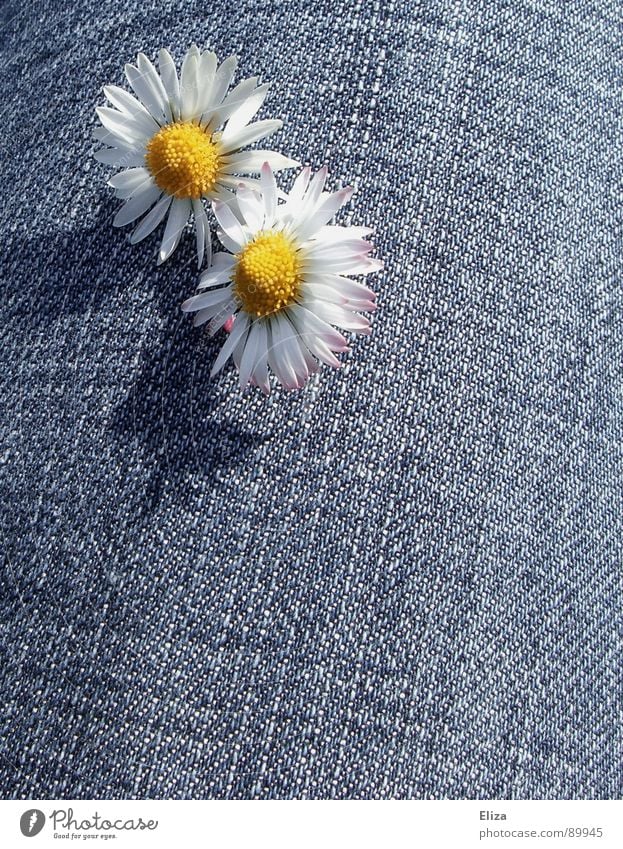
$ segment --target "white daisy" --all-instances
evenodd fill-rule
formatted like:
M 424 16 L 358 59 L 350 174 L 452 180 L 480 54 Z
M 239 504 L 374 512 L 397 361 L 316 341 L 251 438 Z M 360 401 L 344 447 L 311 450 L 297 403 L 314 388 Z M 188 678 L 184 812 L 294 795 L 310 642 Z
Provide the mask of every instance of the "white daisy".
M 108 146 L 95 153 L 95 158 L 106 164 L 126 168 L 108 181 L 125 203 L 114 217 L 113 226 L 124 226 L 144 216 L 132 234 L 131 242 L 136 243 L 150 234 L 169 213 L 158 258 L 159 264 L 171 256 L 190 217 L 194 216 L 199 267 L 206 252 L 210 262 L 211 244 L 208 221 L 202 198 L 227 202 L 233 199 L 232 191 L 242 181 L 233 174 L 258 173 L 263 162 L 268 161 L 276 171 L 298 164 L 276 152 L 265 150 L 239 151 L 244 147 L 275 132 L 282 127 L 282 120 L 262 120 L 249 124 L 263 103 L 269 86 L 257 84 L 257 77 L 244 79 L 227 94 L 237 63 L 236 57 L 230 55 L 219 67 L 214 52 L 201 52 L 194 44 L 184 58 L 179 80 L 171 54 L 163 48 L 159 53 L 159 74 L 145 54 L 139 53 L 136 65 L 127 64 L 124 71 L 136 98 L 118 86 L 104 86 L 104 94 L 115 108 L 101 107 L 96 110 L 103 126 L 95 131 L 96 138 Z M 257 184 L 257 180 L 242 180 L 248 185 Z
M 268 162 L 262 166 L 259 192 L 240 184 L 237 193 L 240 220 L 225 203 L 214 201 L 213 208 L 220 227 L 219 238 L 228 251 L 216 254 L 212 267 L 201 276 L 199 288 L 209 290 L 193 296 L 181 306 L 184 311 L 195 312 L 194 325 L 209 321 L 212 335 L 234 316 L 233 326 L 211 370 L 212 377 L 223 367 L 231 355 L 238 370 L 241 389 L 249 383 L 260 386 L 267 395 L 270 390 L 268 367 L 286 389 L 300 388 L 319 367 L 317 360 L 337 368 L 341 365 L 334 353 L 348 350 L 346 339 L 331 325 L 360 334 L 370 334 L 369 321 L 358 312 L 375 310 L 375 294 L 367 287 L 343 274 L 365 275 L 382 269 L 382 262 L 367 257 L 373 246 L 363 238 L 371 228 L 326 226 L 353 192 L 349 187 L 333 193 L 323 192 L 327 170 L 323 168 L 311 179 L 310 168 L 302 169 L 284 203 L 278 203 L 274 174 Z

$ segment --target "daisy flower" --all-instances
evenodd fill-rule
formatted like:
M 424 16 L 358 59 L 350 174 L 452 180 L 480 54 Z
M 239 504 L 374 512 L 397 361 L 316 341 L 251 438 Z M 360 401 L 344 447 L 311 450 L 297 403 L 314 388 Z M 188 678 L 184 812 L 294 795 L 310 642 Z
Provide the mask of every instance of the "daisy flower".
M 159 74 L 145 54 L 139 53 L 136 65 L 125 65 L 125 74 L 136 97 L 116 85 L 104 86 L 104 93 L 114 108 L 100 107 L 96 110 L 103 126 L 95 131 L 95 137 L 108 146 L 95 153 L 95 158 L 106 164 L 125 168 L 109 180 L 117 196 L 126 200 L 112 221 L 114 226 L 121 227 L 142 218 L 129 239 L 134 244 L 146 237 L 168 216 L 159 253 L 158 265 L 171 256 L 190 217 L 194 216 L 199 267 L 205 255 L 210 262 L 211 242 L 208 221 L 202 198 L 227 202 L 233 199 L 232 191 L 242 180 L 234 174 L 258 174 L 263 161 L 268 161 L 277 170 L 298 164 L 276 152 L 265 150 L 240 151 L 244 147 L 273 133 L 282 127 L 282 120 L 262 120 L 249 124 L 266 98 L 268 85 L 257 85 L 257 77 L 245 79 L 228 92 L 237 64 L 237 58 L 231 55 L 217 67 L 217 58 L 214 52 L 201 52 L 194 44 L 184 58 L 179 79 L 172 56 L 163 48 L 159 53 Z M 249 185 L 257 184 L 257 179 L 245 181 Z
M 222 202 L 214 201 L 214 213 L 221 228 L 217 235 L 228 252 L 217 253 L 212 266 L 200 278 L 199 289 L 205 290 L 184 302 L 182 310 L 195 313 L 194 325 L 209 321 L 211 335 L 228 323 L 232 328 L 211 370 L 212 377 L 221 370 L 231 355 L 238 370 L 241 389 L 250 383 L 269 393 L 269 368 L 286 389 L 301 388 L 319 367 L 319 361 L 337 368 L 341 365 L 334 353 L 348 350 L 346 339 L 334 326 L 360 334 L 370 334 L 369 320 L 358 313 L 375 309 L 375 294 L 360 282 L 347 278 L 344 274 L 365 275 L 379 270 L 383 263 L 367 257 L 373 246 L 363 238 L 371 228 L 327 226 L 337 211 L 348 201 L 353 191 L 349 187 L 333 193 L 323 192 L 327 174 L 324 167 L 311 178 L 310 168 L 302 169 L 284 203 L 279 203 L 274 174 L 268 162 L 262 166 L 259 192 L 241 184 L 236 192 L 240 219 Z

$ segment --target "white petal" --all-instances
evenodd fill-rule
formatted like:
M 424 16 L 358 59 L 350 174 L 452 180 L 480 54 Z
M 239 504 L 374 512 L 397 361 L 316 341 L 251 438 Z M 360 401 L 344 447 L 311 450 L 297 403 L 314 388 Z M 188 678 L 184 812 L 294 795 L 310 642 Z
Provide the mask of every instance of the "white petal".
M 198 267 L 201 267 L 203 260 L 207 243 L 210 243 L 210 235 L 209 224 L 203 203 L 200 199 L 193 199 L 192 203 L 195 222 L 198 263 Z
M 228 270 L 233 266 L 235 261 L 233 256 L 226 252 L 219 252 L 214 257 L 210 268 L 207 269 L 200 277 L 201 280 L 210 276 L 212 272 L 219 273 L 224 270 Z
M 232 354 L 232 359 L 234 363 L 237 370 L 241 369 L 240 368 L 242 356 L 244 352 L 244 348 L 246 343 L 247 334 L 244 334 L 238 342 L 234 348 Z
M 242 356 L 241 361 L 239 377 L 239 384 L 241 389 L 244 389 L 248 383 L 257 363 L 258 345 L 260 337 L 258 326 L 264 322 L 255 320 L 251 325 Z
M 101 163 L 118 167 L 124 167 L 143 166 L 145 162 L 145 156 L 143 151 L 133 150 L 126 150 L 119 148 L 104 148 L 94 153 L 94 158 Z
M 181 308 L 183 312 L 193 312 L 199 310 L 204 310 L 216 307 L 214 312 L 218 312 L 218 307 L 230 299 L 230 291 L 229 286 L 219 290 L 206 292 L 193 296 L 182 303 Z
M 277 205 L 276 183 L 275 178 L 269 165 L 266 162 L 261 168 L 260 182 L 264 206 L 264 230 L 273 226 L 276 213 Z
M 301 349 L 308 371 L 310 375 L 318 372 L 320 367 L 318 363 L 312 354 L 307 347 L 303 344 L 301 344 Z M 339 361 L 337 361 L 338 365 L 339 367 Z
M 347 351 L 348 347 L 347 342 L 337 330 L 304 307 L 298 304 L 292 304 L 288 309 L 288 315 L 291 319 L 296 329 L 307 345 L 309 335 L 318 338 L 326 344 L 331 350 L 338 351 Z
M 222 246 L 227 250 L 233 253 L 238 253 L 240 249 L 236 247 L 236 243 L 231 240 L 225 232 L 221 229 L 216 229 L 216 235 Z
M 247 238 L 237 218 L 228 205 L 218 201 L 213 201 L 213 210 L 219 224 L 222 229 L 222 233 L 219 237 L 226 248 L 233 253 L 238 253 L 247 242 Z
M 93 131 L 92 136 L 95 140 L 109 144 L 114 144 L 114 139 L 113 135 L 106 128 L 102 126 L 103 127 L 96 127 Z
M 369 259 L 364 255 L 346 255 L 342 257 L 336 256 L 329 256 L 316 255 L 308 256 L 302 263 L 306 276 L 311 273 L 318 274 L 366 274 L 378 269 L 378 261 Z
M 211 191 L 209 196 L 213 203 L 217 201 L 231 207 L 237 215 L 237 203 L 235 195 L 230 187 L 226 187 L 222 184 L 222 180 L 220 180 L 218 185 Z
M 193 320 L 193 326 L 197 327 L 201 326 L 211 319 L 212 313 L 208 308 L 204 310 L 200 310 L 194 313 Z
M 227 127 L 220 141 L 222 142 L 224 154 L 236 150 L 250 144 L 275 132 L 282 127 L 282 121 L 278 119 L 264 119 L 256 122 L 231 135 L 227 134 Z
M 229 109 L 231 106 L 231 112 L 228 114 L 232 114 L 244 104 L 257 87 L 258 77 L 250 77 L 242 80 L 229 92 L 220 105 L 222 109 Z
M 252 94 L 247 97 L 242 104 L 237 107 L 227 123 L 226 132 L 229 134 L 241 131 L 254 117 L 261 107 L 266 97 L 269 86 L 265 84 L 257 88 Z
M 303 305 L 317 316 L 327 322 L 348 331 L 366 335 L 370 334 L 370 324 L 368 319 L 339 305 L 322 301 L 312 301 L 304 300 Z
M 355 300 L 349 299 L 342 304 L 343 308 L 353 312 L 367 312 L 374 313 L 377 309 L 377 305 L 375 301 L 365 300 Z
M 300 241 L 304 241 L 317 233 L 317 231 L 331 220 L 339 209 L 348 201 L 352 194 L 352 188 L 346 188 L 328 196 L 307 216 L 302 218 L 295 226 L 295 232 Z
M 308 334 L 304 340 L 305 344 L 312 354 L 327 365 L 336 368 L 340 368 L 341 364 L 326 344 L 320 339 L 312 335 L 314 334 Z
M 113 220 L 113 226 L 120 227 L 132 222 L 141 216 L 157 202 L 162 193 L 159 187 L 151 185 L 126 201 L 122 208 L 118 211 Z
M 189 199 L 185 198 L 184 199 L 174 198 L 170 210 L 159 254 L 158 264 L 160 264 L 170 257 L 178 245 L 181 235 L 190 215 L 191 209 L 191 204 Z
M 348 299 L 373 300 L 376 298 L 376 294 L 370 289 L 364 285 L 356 281 L 349 278 L 330 274 L 312 274 L 305 274 L 305 283 L 310 284 L 314 289 L 318 286 L 321 290 L 329 289 L 335 292 L 340 296 Z
M 274 172 L 289 168 L 298 167 L 299 163 L 295 160 L 289 158 L 279 153 L 269 150 L 250 150 L 227 155 L 223 157 L 222 161 L 223 171 L 228 174 L 247 173 L 259 173 L 263 164 L 267 161 Z
M 179 119 L 181 110 L 179 84 L 175 63 L 169 52 L 165 49 L 160 49 L 158 57 L 160 74 L 166 93 L 170 109 L 174 120 Z
M 284 324 L 287 329 L 286 340 L 285 342 L 288 359 L 296 375 L 299 387 L 303 386 L 309 376 L 309 372 L 305 358 L 303 354 L 297 332 L 287 316 L 287 311 L 279 315 L 280 322 Z
M 143 75 L 162 111 L 166 123 L 170 123 L 173 119 L 166 90 L 161 79 L 154 66 L 145 54 L 139 53 L 137 59 L 137 65 L 139 70 Z
M 245 223 L 252 233 L 260 229 L 264 220 L 264 208 L 261 195 L 241 184 L 236 195 L 239 209 Z
M 223 100 L 235 72 L 238 62 L 237 57 L 232 55 L 226 58 L 217 70 L 215 74 L 211 97 L 212 103 L 216 105 L 220 104 Z
M 109 180 L 107 184 L 114 188 L 122 190 L 139 185 L 144 180 L 151 177 L 147 169 L 139 167 L 120 172 L 114 175 Z
M 136 154 L 140 153 L 144 157 L 146 148 L 145 144 L 137 141 L 121 137 L 107 130 L 104 130 L 107 134 L 106 138 L 102 139 L 106 145 L 117 150 L 118 151 L 123 154 Z
M 121 198 L 130 197 L 143 187 L 143 184 L 153 184 L 152 177 L 146 168 L 139 167 L 120 172 L 112 176 L 108 181 L 108 185 L 116 190 L 116 197 Z
M 231 278 L 233 269 L 235 264 L 235 259 L 231 254 L 224 252 L 220 252 L 215 255 L 212 265 L 200 277 L 198 287 L 199 289 L 211 287 L 224 282 Z
M 121 200 L 126 200 L 141 193 L 151 186 L 156 185 L 149 174 L 147 177 L 135 186 L 115 190 L 115 197 Z
M 136 67 L 130 64 L 126 64 L 125 69 L 125 73 L 129 83 L 139 99 L 147 109 L 154 119 L 160 124 L 166 123 L 165 110 L 165 105 L 156 94 L 148 81 L 141 71 Z
M 159 127 L 157 123 L 141 103 L 130 94 L 118 86 L 110 85 L 104 87 L 103 91 L 105 95 L 116 108 L 132 117 L 135 122 L 141 126 L 146 134 L 151 135 L 158 131 Z
M 153 231 L 160 223 L 166 214 L 172 201 L 172 197 L 168 195 L 164 195 L 139 224 L 133 232 L 130 238 L 131 244 L 135 244 L 143 239 L 153 232 Z
M 287 196 L 285 205 L 281 208 L 280 212 L 283 217 L 296 215 L 301 206 L 302 200 L 310 181 L 311 171 L 311 167 L 304 167 L 295 180 L 291 190 Z
M 308 301 L 325 301 L 331 303 L 342 305 L 348 303 L 348 298 L 336 287 L 315 283 L 310 283 L 306 275 L 301 288 L 301 297 L 300 302 L 305 303 Z
M 237 191 L 240 185 L 243 185 L 253 191 L 260 192 L 260 186 L 259 179 L 255 178 L 226 175 L 224 175 L 219 178 L 219 182 L 222 187 L 227 187 L 230 191 L 230 198 L 232 189 L 233 190 Z
M 207 215 L 204 208 L 204 224 L 203 222 L 205 237 L 205 262 L 208 267 L 212 261 L 212 240 L 211 231 Z
M 200 310 L 194 314 L 193 322 L 193 326 L 198 327 L 210 320 L 210 328 L 216 323 L 221 326 L 231 317 L 235 307 L 235 303 L 233 299 L 230 300 L 215 308 L 215 307 Z
M 214 316 L 210 322 L 209 329 L 209 335 L 212 336 L 230 319 L 239 307 L 239 305 L 235 298 L 232 296 L 231 300 L 225 304 L 216 316 Z
M 238 313 L 236 317 L 231 331 L 223 345 L 211 370 L 211 377 L 215 376 L 223 367 L 233 352 L 238 343 L 245 338 L 249 323 L 249 317 L 244 313 Z
M 201 268 L 205 252 L 206 238 L 209 238 L 209 231 L 207 218 L 203 205 L 200 200 L 193 198 L 193 212 L 195 219 L 195 230 L 197 245 L 197 268 Z
M 202 124 L 208 125 L 213 131 L 234 115 L 240 107 L 244 105 L 255 89 L 257 82 L 257 77 L 252 77 L 242 81 L 233 89 L 228 94 L 222 103 L 212 102 L 209 107 L 205 109 L 202 118 Z
M 364 274 L 376 273 L 384 268 L 384 264 L 381 260 L 365 257 L 358 260 L 353 260 L 353 264 L 348 269 L 348 273 L 356 275 L 359 274 Z M 343 271 L 346 269 L 341 269 L 339 270 Z
M 298 379 L 287 353 L 287 341 L 290 335 L 290 324 L 284 325 L 278 313 L 270 319 L 269 326 L 270 337 L 268 342 L 267 357 L 270 368 L 284 387 L 288 389 L 295 389 L 298 385 Z
M 210 108 L 212 101 L 212 94 L 217 63 L 217 58 L 215 53 L 211 51 L 205 51 L 200 55 L 198 70 L 198 92 L 197 113 L 203 118 L 203 113 Z
M 289 308 L 287 312 L 289 317 L 299 334 L 299 337 L 312 354 L 328 365 L 337 368 L 341 365 L 339 361 L 332 352 L 326 342 L 314 333 L 301 317 L 293 313 L 292 308 Z
M 377 304 L 375 299 L 365 298 L 347 298 L 331 287 L 315 286 L 313 288 L 307 285 L 302 285 L 300 301 L 305 307 L 312 303 L 311 310 L 317 312 L 314 305 L 321 302 L 338 306 L 352 312 L 367 312 L 374 313 L 377 309 Z
M 138 146 L 138 144 L 145 144 L 158 128 L 154 121 L 155 130 L 146 132 L 141 125 L 129 115 L 108 107 L 97 107 L 96 112 L 103 126 L 113 134 L 119 137 L 133 146 Z
M 349 314 L 357 312 L 375 312 L 377 308 L 376 301 L 367 299 L 349 299 L 344 297 L 337 291 L 329 287 L 321 287 L 317 286 L 312 289 L 305 284 L 301 291 L 300 303 L 304 306 L 330 323 L 346 329 L 353 330 L 367 326 L 357 320 L 353 324 L 349 319 L 346 323 L 342 321 L 334 321 L 332 317 L 337 317 L 335 313 L 324 311 L 323 305 L 327 306 L 329 310 L 336 306 L 347 311 Z
M 183 61 L 180 78 L 181 112 L 181 117 L 183 121 L 188 121 L 200 116 L 197 113 L 197 106 L 199 99 L 198 81 L 199 59 L 199 51 L 190 49 L 186 55 Z
M 255 366 L 252 373 L 252 379 L 255 384 L 259 386 L 267 396 L 270 392 L 270 386 L 267 367 L 268 349 L 268 337 L 267 322 L 263 320 L 255 322 L 257 338 L 255 362 Z
M 119 86 L 110 84 L 103 87 L 103 92 L 105 96 L 112 104 L 116 109 L 134 116 L 138 114 L 146 115 L 152 122 L 153 119 L 140 101 L 124 89 Z
M 364 239 L 352 239 L 322 241 L 314 240 L 308 242 L 307 247 L 307 252 L 309 256 L 330 257 L 340 258 L 358 256 L 367 256 L 373 248 L 372 244 Z
M 107 135 L 100 140 L 107 145 L 125 153 L 134 152 L 140 150 L 144 152 L 146 149 L 146 142 L 133 137 L 129 134 L 122 135 L 113 132 L 103 127 L 102 128 Z
M 328 171 L 325 165 L 314 175 L 303 198 L 302 208 L 307 215 L 313 210 L 321 195 L 325 185 Z
M 212 328 L 220 329 L 232 315 L 238 307 L 237 303 L 234 298 L 231 291 L 231 287 L 227 287 L 221 290 L 224 296 L 221 300 L 197 311 L 194 316 L 193 323 L 194 327 L 201 326 L 210 320 L 210 336 L 216 331 Z

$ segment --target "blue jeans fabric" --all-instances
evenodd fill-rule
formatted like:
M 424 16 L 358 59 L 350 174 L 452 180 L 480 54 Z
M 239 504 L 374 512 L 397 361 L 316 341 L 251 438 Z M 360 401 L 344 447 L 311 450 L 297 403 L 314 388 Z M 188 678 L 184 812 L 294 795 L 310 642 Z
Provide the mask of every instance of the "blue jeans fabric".
M 621 638 L 623 415 L 622 354 L 623 6 L 610 0 L 468 0 L 235 2 L 80 0 L 2 5 L 0 99 L 2 294 L 0 305 L 1 664 L 0 788 L 4 797 L 197 798 L 617 798 L 623 793 Z M 241 75 L 259 75 L 273 85 L 262 115 L 286 122 L 272 146 L 316 167 L 329 163 L 331 188 L 354 183 L 358 192 L 342 221 L 375 226 L 377 252 L 385 261 L 372 337 L 355 339 L 342 371 L 323 370 L 303 393 L 239 394 L 232 367 L 212 382 L 208 372 L 223 338 L 211 341 L 178 311 L 198 281 L 192 235 L 160 269 L 155 266 L 158 236 L 131 248 L 127 232 L 112 229 L 108 169 L 93 160 L 90 136 L 104 83 L 123 84 L 123 63 L 167 45 L 179 61 L 191 42 L 241 56 Z

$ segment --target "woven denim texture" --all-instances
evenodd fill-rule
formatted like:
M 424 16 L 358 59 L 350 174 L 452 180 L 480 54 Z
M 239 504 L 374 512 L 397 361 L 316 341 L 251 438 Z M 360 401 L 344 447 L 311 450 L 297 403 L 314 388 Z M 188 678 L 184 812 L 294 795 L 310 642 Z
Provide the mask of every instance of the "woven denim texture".
M 64 798 L 389 798 L 616 798 L 623 792 L 621 641 L 623 417 L 622 353 L 623 6 L 608 0 L 558 2 L 485 0 L 206 2 L 82 0 L 72 4 L 2 4 L 0 142 L 2 157 L 0 348 L 2 573 L 0 787 L 4 797 Z M 354 183 L 357 193 L 340 221 L 375 226 L 377 251 L 387 266 L 374 282 L 380 298 L 371 337 L 355 339 L 341 371 L 322 370 L 300 394 L 239 392 L 232 366 L 213 382 L 208 373 L 223 337 L 211 341 L 178 310 L 198 281 L 191 231 L 171 261 L 156 268 L 157 235 L 135 247 L 110 222 L 117 205 L 105 183 L 110 171 L 93 160 L 91 136 L 104 83 L 123 84 L 123 63 L 166 45 L 179 61 L 191 42 L 240 57 L 240 72 L 273 82 L 262 116 L 285 119 L 271 146 L 314 166 L 330 165 L 330 188 Z

